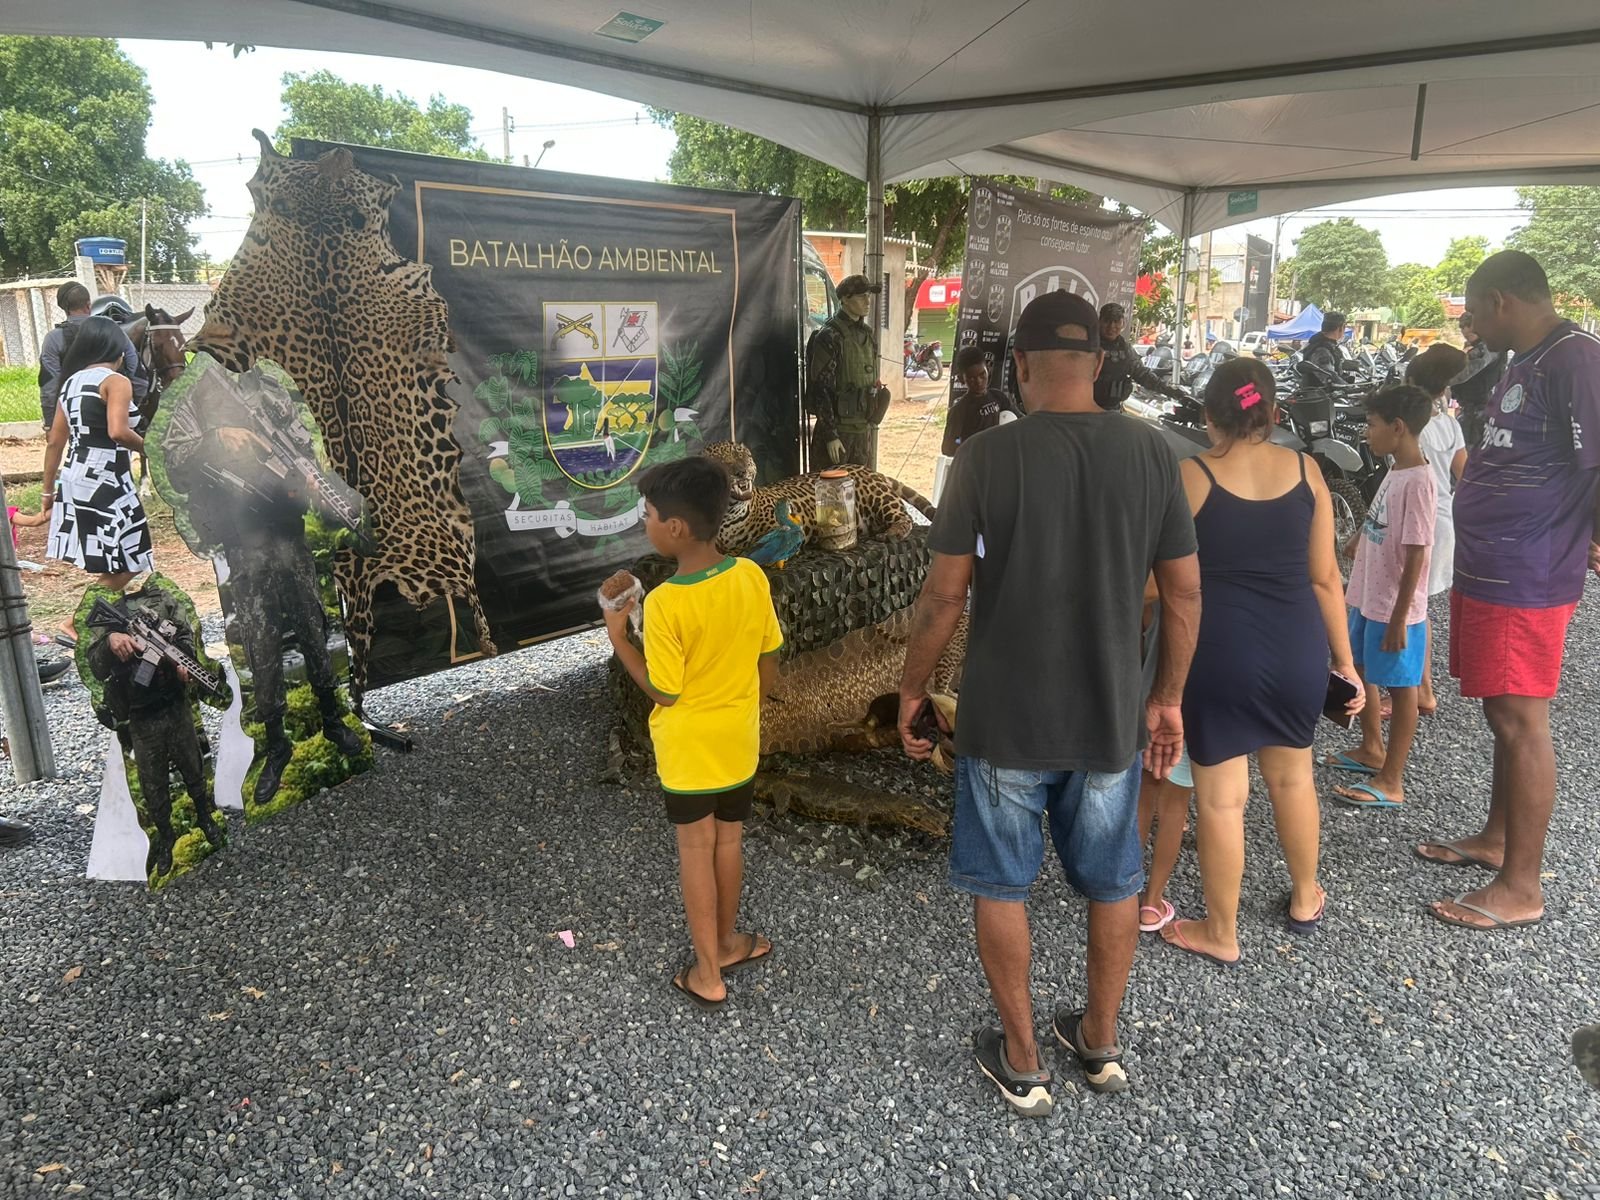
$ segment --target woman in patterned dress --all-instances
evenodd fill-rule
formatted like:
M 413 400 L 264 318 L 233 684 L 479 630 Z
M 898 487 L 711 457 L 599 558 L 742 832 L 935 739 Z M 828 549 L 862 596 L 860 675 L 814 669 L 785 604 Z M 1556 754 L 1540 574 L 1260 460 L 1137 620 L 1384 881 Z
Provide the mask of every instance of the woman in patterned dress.
M 65 380 L 47 442 L 41 501 L 52 518 L 47 556 L 74 564 L 94 576 L 97 585 L 120 592 L 134 576 L 153 567 L 151 535 L 131 474 L 130 453 L 144 449 L 144 441 L 135 428 L 131 382 L 117 371 L 123 360 L 124 335 L 115 321 L 94 316 L 81 323 L 61 366 Z M 77 635 L 69 617 L 58 640 L 72 645 Z

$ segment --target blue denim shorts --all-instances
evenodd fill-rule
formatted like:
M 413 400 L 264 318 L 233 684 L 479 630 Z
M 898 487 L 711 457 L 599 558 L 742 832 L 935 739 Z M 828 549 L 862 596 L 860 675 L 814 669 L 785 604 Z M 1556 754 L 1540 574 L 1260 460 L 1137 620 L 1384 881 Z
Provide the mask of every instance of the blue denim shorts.
M 1137 894 L 1143 885 L 1143 860 L 1137 830 L 1137 808 L 1142 766 L 1138 758 L 1123 772 L 1111 773 L 999 769 L 978 758 L 959 758 L 956 767 L 956 795 L 949 877 L 953 889 L 1000 901 L 1025 901 L 1043 862 L 1043 821 L 1047 817 L 1052 841 L 1071 887 L 1093 902 L 1112 903 Z

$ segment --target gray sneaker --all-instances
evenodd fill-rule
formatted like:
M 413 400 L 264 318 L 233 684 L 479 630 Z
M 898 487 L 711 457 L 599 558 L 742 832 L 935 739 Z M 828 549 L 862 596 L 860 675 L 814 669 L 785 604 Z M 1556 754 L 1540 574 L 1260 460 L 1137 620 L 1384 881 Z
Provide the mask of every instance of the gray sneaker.
M 1050 1089 L 1051 1077 L 1048 1071 L 1014 1072 L 1005 1058 L 1003 1031 L 998 1025 L 978 1029 L 974 1035 L 975 1056 L 980 1069 L 997 1087 L 1002 1097 L 1017 1111 L 1025 1116 L 1040 1117 L 1049 1115 L 1053 1108 L 1053 1096 Z
M 1109 1093 L 1121 1092 L 1128 1088 L 1129 1082 L 1122 1062 L 1123 1050 L 1119 1043 L 1097 1048 L 1087 1047 L 1083 1041 L 1082 1029 L 1083 1009 L 1070 1010 L 1063 1007 L 1057 1009 L 1053 1021 L 1053 1030 L 1060 1044 L 1073 1052 L 1083 1067 L 1089 1087 L 1096 1092 Z

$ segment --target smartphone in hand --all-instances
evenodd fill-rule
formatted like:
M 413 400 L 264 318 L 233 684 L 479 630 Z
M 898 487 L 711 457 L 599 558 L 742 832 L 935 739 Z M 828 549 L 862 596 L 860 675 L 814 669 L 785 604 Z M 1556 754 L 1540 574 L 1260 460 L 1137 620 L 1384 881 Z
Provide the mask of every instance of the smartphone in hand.
M 1361 692 L 1361 685 L 1335 672 L 1330 671 L 1327 691 L 1323 711 L 1324 717 L 1341 728 L 1350 729 L 1356 718 L 1347 711 L 1347 706 Z

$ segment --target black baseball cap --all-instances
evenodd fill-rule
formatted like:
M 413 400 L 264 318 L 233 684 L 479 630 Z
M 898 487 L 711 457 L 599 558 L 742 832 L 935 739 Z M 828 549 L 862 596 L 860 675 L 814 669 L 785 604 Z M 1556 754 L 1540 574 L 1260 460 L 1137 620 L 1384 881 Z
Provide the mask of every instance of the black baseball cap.
M 872 283 L 865 274 L 854 274 L 844 278 L 837 286 L 836 291 L 837 296 L 842 299 L 861 294 L 877 294 L 881 289 L 881 285 Z
M 1082 296 L 1062 290 L 1041 294 L 1028 304 L 1022 313 L 1015 331 L 1012 345 L 1015 350 L 1064 350 L 1094 353 L 1100 349 L 1099 314 L 1092 304 Z M 1087 338 L 1071 338 L 1060 336 L 1058 328 L 1065 325 L 1079 326 L 1087 331 Z

